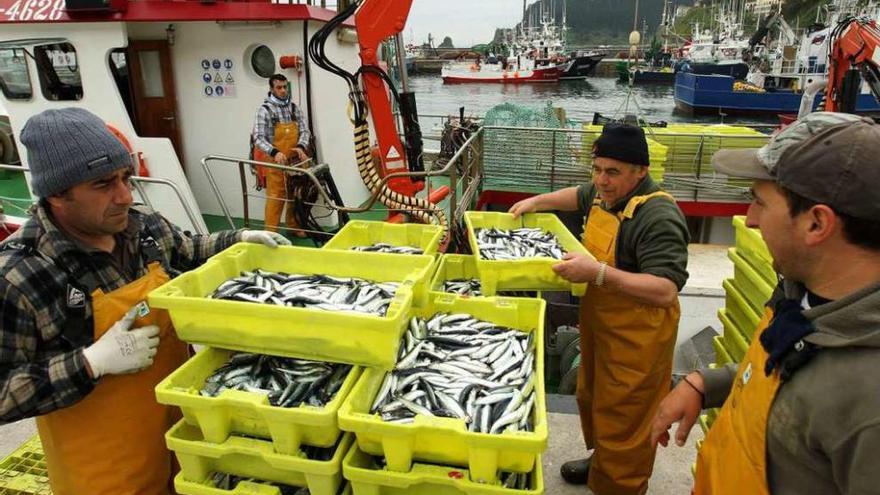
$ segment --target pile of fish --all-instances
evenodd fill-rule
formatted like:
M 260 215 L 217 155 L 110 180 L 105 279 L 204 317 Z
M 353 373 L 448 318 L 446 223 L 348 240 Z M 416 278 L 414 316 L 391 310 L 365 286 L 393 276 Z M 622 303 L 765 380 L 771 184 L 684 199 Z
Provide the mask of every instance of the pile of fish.
M 443 292 L 475 297 L 482 296 L 481 283 L 479 279 L 452 279 L 444 281 Z M 537 293 L 533 291 L 502 291 L 497 293 L 498 296 L 509 297 L 536 297 Z
M 422 249 L 409 246 L 396 246 L 386 243 L 374 243 L 376 244 L 365 246 L 355 246 L 350 249 L 352 250 L 366 252 L 374 252 L 398 254 L 420 255 L 425 253 Z
M 341 278 L 318 274 L 311 275 L 276 273 L 259 270 L 252 272 L 244 272 L 238 277 L 228 280 L 219 286 L 209 297 L 215 299 L 251 302 L 293 307 L 315 308 L 330 311 L 348 311 L 373 314 L 384 316 L 400 284 L 391 282 L 378 283 L 356 278 Z
M 469 296 L 482 296 L 481 287 L 481 283 L 479 279 L 453 279 L 444 281 L 443 286 L 443 292 Z
M 214 472 L 210 477 L 210 481 L 213 486 L 219 489 L 229 491 L 234 490 L 240 482 L 244 481 L 276 487 L 278 488 L 279 495 L 309 495 L 310 491 L 306 488 L 297 487 L 250 478 L 238 476 L 226 473 Z
M 490 260 L 513 260 L 525 258 L 544 257 L 562 259 L 566 252 L 555 235 L 538 228 L 527 228 L 523 227 L 509 231 L 495 228 L 476 229 L 477 242 L 481 259 Z
M 470 431 L 495 434 L 507 431 L 533 431 L 533 411 L 535 404 L 536 358 L 534 332 L 523 332 L 476 319 L 470 315 L 438 313 L 429 319 L 413 318 L 401 344 L 401 350 L 394 370 L 387 373 L 371 408 L 371 414 L 378 413 L 385 422 L 410 423 L 416 415 L 452 417 L 464 420 Z
M 231 356 L 230 360 L 208 377 L 200 393 L 204 396 L 215 397 L 226 389 L 240 390 L 267 395 L 270 405 L 289 408 L 307 405 L 323 407 L 332 400 L 341 387 L 351 368 L 351 365 L 320 362 L 248 353 L 238 353 Z

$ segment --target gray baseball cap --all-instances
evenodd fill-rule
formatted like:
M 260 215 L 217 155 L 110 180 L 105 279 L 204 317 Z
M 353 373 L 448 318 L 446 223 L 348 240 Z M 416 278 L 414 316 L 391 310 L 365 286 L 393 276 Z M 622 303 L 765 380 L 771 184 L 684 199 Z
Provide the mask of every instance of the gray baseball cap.
M 849 114 L 826 112 L 817 112 L 805 116 L 771 137 L 766 145 L 758 149 L 737 149 L 719 150 L 712 158 L 712 165 L 716 171 L 736 177 L 775 181 L 781 186 L 808 199 L 831 206 L 837 211 L 854 217 L 871 220 L 880 217 L 880 151 L 880 126 L 870 119 Z

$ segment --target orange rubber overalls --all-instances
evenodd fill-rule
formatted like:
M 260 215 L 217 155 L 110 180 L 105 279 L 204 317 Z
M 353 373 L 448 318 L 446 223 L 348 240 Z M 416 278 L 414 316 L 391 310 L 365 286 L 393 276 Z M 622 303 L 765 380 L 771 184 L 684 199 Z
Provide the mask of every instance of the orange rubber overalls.
M 718 417 L 710 429 L 698 454 L 694 494 L 699 495 L 738 494 L 769 495 L 770 491 L 767 482 L 766 459 L 766 430 L 770 410 L 781 383 L 777 370 L 768 376 L 763 372 L 768 355 L 760 341 L 760 335 L 766 330 L 774 312 L 768 308 L 757 329 L 751 344 L 739 367 L 730 394 L 724 404 Z
M 174 495 L 173 478 L 177 469 L 171 454 L 166 447 L 164 435 L 181 416 L 177 408 L 156 403 L 154 387 L 188 359 L 188 346 L 177 338 L 166 310 L 148 309 L 145 305 L 133 328 L 156 324 L 160 329 L 160 343 L 152 365 L 145 370 L 132 374 L 103 376 L 85 398 L 73 405 L 35 418 L 46 458 L 50 484 L 54 495 Z M 98 289 L 92 291 L 93 329 L 95 341 L 101 336 L 132 307 L 146 301 L 148 293 L 168 281 L 169 277 L 158 261 L 147 260 L 148 271 L 144 276 L 107 294 Z
M 257 166 L 258 182 L 265 184 L 267 197 L 265 207 L 264 216 L 265 230 L 277 232 L 281 217 L 286 205 L 285 224 L 290 229 L 299 229 L 299 224 L 295 214 L 294 204 L 288 200 L 295 199 L 289 197 L 288 183 L 289 179 L 284 171 L 274 168 Z M 289 158 L 293 156 L 299 137 L 299 128 L 296 122 L 276 123 L 274 129 L 273 146 Z M 274 163 L 274 157 L 270 157 L 259 149 L 254 149 L 254 160 Z
M 680 304 L 664 308 L 645 305 L 622 293 L 603 287 L 590 287 L 580 304 L 580 340 L 581 356 L 576 395 L 584 438 L 588 448 L 594 448 L 588 479 L 589 488 L 598 495 L 645 494 L 654 463 L 655 449 L 650 442 L 651 421 L 661 400 L 670 391 L 672 362 L 680 311 Z M 584 245 L 595 258 L 615 268 L 617 239 L 621 223 L 633 217 L 637 209 L 649 200 L 674 201 L 669 194 L 659 191 L 651 194 L 631 198 L 622 212 L 614 214 L 601 208 L 599 198 L 594 199 L 584 230 Z

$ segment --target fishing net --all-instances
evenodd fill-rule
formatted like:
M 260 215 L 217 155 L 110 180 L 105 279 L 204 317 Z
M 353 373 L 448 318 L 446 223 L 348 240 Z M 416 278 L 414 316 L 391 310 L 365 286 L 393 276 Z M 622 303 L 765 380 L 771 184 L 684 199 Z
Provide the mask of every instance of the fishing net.
M 536 109 L 510 103 L 501 104 L 489 110 L 486 114 L 483 123 L 485 127 L 484 146 L 484 190 L 495 190 L 541 193 L 585 182 L 588 171 L 579 162 L 583 152 L 579 137 L 566 131 L 574 127 L 574 123 L 566 118 L 561 110 L 555 109 L 549 101 L 545 106 Z

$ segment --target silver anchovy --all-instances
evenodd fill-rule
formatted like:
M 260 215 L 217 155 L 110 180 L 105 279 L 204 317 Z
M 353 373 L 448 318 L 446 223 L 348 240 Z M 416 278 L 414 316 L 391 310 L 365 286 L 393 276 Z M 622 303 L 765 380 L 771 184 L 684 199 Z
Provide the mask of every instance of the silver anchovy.
M 309 275 L 278 273 L 259 270 L 252 272 L 243 272 L 241 276 L 223 282 L 208 298 L 325 310 L 356 312 L 384 316 L 400 284 L 392 282 L 379 283 L 357 278 L 342 278 L 323 275 Z
M 330 363 L 247 353 L 236 353 L 226 363 L 208 377 L 200 393 L 204 396 L 214 397 L 228 389 L 241 390 L 266 395 L 272 406 L 290 408 L 304 405 L 323 407 L 334 398 L 351 369 L 351 365 Z
M 375 243 L 377 244 L 362 246 L 355 246 L 351 248 L 351 250 L 363 252 L 374 252 L 398 254 L 420 255 L 425 253 L 422 249 L 409 246 L 397 246 L 386 243 Z
M 450 417 L 464 420 L 470 431 L 494 434 L 511 431 L 533 431 L 535 400 L 536 360 L 534 332 L 524 332 L 479 320 L 468 314 L 453 314 L 439 313 L 428 319 L 412 318 L 401 342 L 400 350 L 394 370 L 386 374 L 372 405 L 370 412 L 389 422 L 410 423 L 416 415 Z
M 521 228 L 508 231 L 495 228 L 476 229 L 477 243 L 481 259 L 490 260 L 513 260 L 526 258 L 545 257 L 557 259 L 562 259 L 566 252 L 555 235 L 538 228 Z

